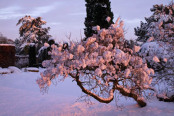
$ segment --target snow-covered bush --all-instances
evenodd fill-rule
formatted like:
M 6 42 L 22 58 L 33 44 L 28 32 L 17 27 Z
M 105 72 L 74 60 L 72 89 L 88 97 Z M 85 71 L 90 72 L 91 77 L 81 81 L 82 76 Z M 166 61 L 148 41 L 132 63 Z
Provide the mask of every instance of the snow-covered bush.
M 150 85 L 152 80 L 151 75 L 153 75 L 154 71 L 148 68 L 146 64 L 141 57 L 137 56 L 137 53 L 140 48 L 138 46 L 134 46 L 134 49 L 131 49 L 126 43 L 124 39 L 123 22 L 118 19 L 115 24 L 113 24 L 107 29 L 102 29 L 97 31 L 99 32 L 91 37 L 87 38 L 87 40 L 79 42 L 73 42 L 71 41 L 67 48 L 63 50 L 63 45 L 60 44 L 59 46 L 52 45 L 52 51 L 50 52 L 52 59 L 43 62 L 43 66 L 47 69 L 41 74 L 41 78 L 37 80 L 37 82 L 42 90 L 44 90 L 50 86 L 52 80 L 56 78 L 63 79 L 70 77 L 74 79 L 79 87 L 81 88 L 83 92 L 99 101 L 99 102 L 108 103 L 112 101 L 114 97 L 114 93 L 117 89 L 123 96 L 131 97 L 137 101 L 139 105 L 143 107 L 146 103 L 143 97 L 143 92 L 147 89 L 151 89 Z
M 159 85 L 157 91 L 158 94 L 166 94 L 166 97 L 170 97 L 173 95 L 174 95 L 174 60 L 174 55 L 173 51 L 174 46 L 170 44 L 166 44 L 166 42 L 156 41 L 152 42 L 148 42 L 143 44 L 139 53 L 143 58 L 143 59 L 147 61 L 148 67 L 154 69 L 155 73 L 154 77 L 156 81 L 154 83 L 158 85 Z M 164 86 L 160 87 L 162 85 Z
M 11 72 L 12 73 L 21 73 L 22 71 L 18 68 L 14 66 L 9 66 L 8 68 Z
M 154 14 L 148 18 L 144 18 L 147 20 L 146 21 L 145 23 L 141 22 L 141 25 L 135 29 L 135 33 L 138 37 L 137 41 L 142 42 L 142 46 L 139 54 L 147 61 L 148 65 L 148 67 L 153 68 L 155 71 L 155 76 L 158 84 L 160 84 L 165 83 L 163 87 L 158 90 L 158 93 L 161 93 L 161 91 L 167 91 L 167 95 L 172 93 L 174 95 L 174 68 L 174 52 L 173 54 L 174 48 L 174 4 L 170 3 L 169 5 L 154 5 L 152 9 L 151 10 Z
M 48 53 L 50 50 L 51 52 L 51 45 L 55 44 L 55 43 L 54 39 L 50 38 L 48 41 L 48 43 L 44 43 L 44 46 L 39 49 L 38 54 L 38 62 L 41 67 L 43 65 L 41 65 L 44 60 L 49 60 L 51 58 L 49 54 Z
M 4 69 L 0 69 L 0 75 L 5 74 L 10 74 L 12 72 L 7 68 L 2 68 Z
M 21 73 L 22 71 L 18 68 L 14 66 L 10 66 L 7 68 L 1 68 L 0 66 L 0 75 L 3 74 L 17 73 Z

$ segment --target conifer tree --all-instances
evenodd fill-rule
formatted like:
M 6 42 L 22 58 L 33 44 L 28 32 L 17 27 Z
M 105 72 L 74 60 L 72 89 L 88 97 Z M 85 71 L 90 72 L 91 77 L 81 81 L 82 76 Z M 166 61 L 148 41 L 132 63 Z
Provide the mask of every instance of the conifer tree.
M 174 85 L 174 52 L 173 54 L 174 46 L 174 5 L 172 1 L 169 5 L 162 5 L 164 4 L 158 5 L 159 4 L 152 6 L 154 7 L 150 9 L 153 13 L 150 17 L 146 18 L 145 17 L 146 22 L 141 22 L 141 23 L 140 27 L 135 28 L 135 35 L 137 35 L 138 36 L 137 41 L 142 42 L 142 44 L 141 49 L 139 55 L 143 57 L 147 62 L 149 68 L 153 68 L 155 72 L 155 76 L 154 77 L 157 81 L 158 84 L 162 84 L 161 83 L 165 85 L 163 88 L 159 88 L 158 93 L 160 94 L 164 94 L 166 98 L 161 98 L 159 99 L 164 99 L 164 101 L 174 101 L 174 89 L 173 91 Z
M 111 10 L 110 3 L 110 1 L 108 0 L 85 0 L 86 2 L 86 7 L 87 17 L 85 19 L 85 23 L 84 23 L 86 27 L 84 30 L 85 30 L 85 36 L 88 37 L 92 36 L 94 32 L 95 33 L 96 33 L 92 28 L 93 26 L 97 26 L 97 25 L 101 27 L 99 28 L 105 28 L 107 29 L 112 23 L 113 25 L 113 14 Z
M 161 41 L 166 42 L 168 41 L 173 42 L 174 32 L 174 25 L 173 27 L 174 19 L 174 7 L 173 3 L 168 4 L 170 5 L 162 5 L 164 4 L 159 5 L 157 4 L 153 6 L 154 7 L 150 9 L 153 13 L 150 17 L 146 18 L 145 17 L 146 22 L 141 22 L 141 23 L 140 27 L 135 28 L 135 35 L 138 36 L 137 41 L 143 42 L 150 41 L 150 37 L 152 41 L 152 37 L 153 39 L 153 41 Z

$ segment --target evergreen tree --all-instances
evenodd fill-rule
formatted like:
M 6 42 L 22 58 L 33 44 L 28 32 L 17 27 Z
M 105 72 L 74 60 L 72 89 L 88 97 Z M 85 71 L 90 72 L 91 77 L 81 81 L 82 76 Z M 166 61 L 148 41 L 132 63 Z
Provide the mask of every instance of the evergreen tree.
M 111 10 L 110 3 L 110 1 L 108 0 L 85 0 L 86 2 L 86 7 L 87 17 L 85 19 L 85 23 L 84 23 L 86 27 L 84 30 L 85 30 L 85 33 L 86 37 L 89 37 L 93 35 L 93 33 L 97 33 L 92 29 L 93 26 L 97 26 L 97 25 L 101 27 L 101 28 L 105 28 L 107 29 L 113 22 L 113 14 Z
M 150 18 L 145 18 L 146 22 L 141 22 L 141 23 L 140 27 L 135 28 L 135 34 L 138 36 L 137 41 L 142 42 L 142 46 L 140 51 L 139 54 L 141 56 L 147 61 L 148 67 L 152 68 L 155 70 L 155 74 L 154 78 L 156 79 L 158 84 L 162 84 L 166 85 L 157 92 L 164 94 L 166 94 L 165 99 L 165 101 L 174 101 L 174 97 L 172 97 L 172 95 L 174 96 L 174 89 L 173 91 L 174 85 L 174 52 L 173 54 L 174 46 L 174 5 L 172 1 L 169 5 L 154 5 L 152 9 L 151 7 L 151 12 L 153 12 L 152 16 L 148 17 Z
M 164 6 L 163 4 L 159 5 L 154 5 L 153 8 L 150 9 L 153 14 L 153 15 L 147 18 L 145 18 L 146 22 L 141 22 L 141 23 L 140 27 L 135 28 L 135 35 L 138 36 L 137 41 L 143 42 L 150 41 L 156 41 L 154 40 L 166 42 L 167 41 L 174 42 L 172 38 L 174 37 L 174 7 L 173 3 L 168 4 L 170 5 L 166 5 Z

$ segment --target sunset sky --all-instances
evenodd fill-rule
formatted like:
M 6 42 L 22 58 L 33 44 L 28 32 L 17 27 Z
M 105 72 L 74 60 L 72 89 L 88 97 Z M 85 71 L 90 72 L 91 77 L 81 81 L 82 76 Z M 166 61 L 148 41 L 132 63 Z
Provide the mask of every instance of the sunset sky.
M 85 0 L 0 0 L 0 32 L 5 36 L 13 40 L 19 37 L 19 26 L 16 26 L 16 24 L 20 18 L 24 17 L 25 15 L 29 15 L 36 18 L 37 17 L 41 17 L 48 23 L 45 25 L 51 27 L 50 34 L 58 41 L 66 41 L 66 35 L 70 35 L 68 34 L 71 33 L 71 39 L 76 40 L 80 40 L 81 34 L 84 38 L 84 22 L 86 15 L 86 13 Z M 147 17 L 151 15 L 150 8 L 155 4 L 167 4 L 172 0 L 110 0 L 111 2 L 111 10 L 113 11 L 114 15 L 114 22 L 119 15 L 124 22 L 125 22 L 126 38 L 129 39 L 135 39 L 134 32 L 133 28 L 138 26 L 140 25 L 140 21 L 144 21 L 144 17 Z

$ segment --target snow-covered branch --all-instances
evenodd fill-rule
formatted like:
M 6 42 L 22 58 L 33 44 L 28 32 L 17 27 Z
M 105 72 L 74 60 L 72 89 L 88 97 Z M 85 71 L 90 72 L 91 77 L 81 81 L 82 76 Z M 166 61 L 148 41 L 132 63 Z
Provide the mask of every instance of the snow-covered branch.
M 52 79 L 62 76 L 65 78 L 71 76 L 76 81 L 78 86 L 82 89 L 83 92 L 93 97 L 101 102 L 108 103 L 112 101 L 114 97 L 113 94 L 118 85 L 122 86 L 124 89 L 133 89 L 135 95 L 143 97 L 143 91 L 149 88 L 152 80 L 151 76 L 153 75 L 153 70 L 148 68 L 146 63 L 141 57 L 137 56 L 137 52 L 140 50 L 140 46 L 134 46 L 133 49 L 125 42 L 124 37 L 123 25 L 123 21 L 117 20 L 115 24 L 113 24 L 107 29 L 102 29 L 97 31 L 98 33 L 93 35 L 93 36 L 81 41 L 82 42 L 76 43 L 71 41 L 67 48 L 65 50 L 62 43 L 58 47 L 52 44 L 52 50 L 50 53 L 52 59 L 43 62 L 43 66 L 47 68 L 47 70 L 41 74 L 42 78 L 37 81 L 41 89 L 49 86 Z M 137 101 L 138 103 L 138 99 L 134 99 Z M 124 95 L 121 91 L 120 93 Z

